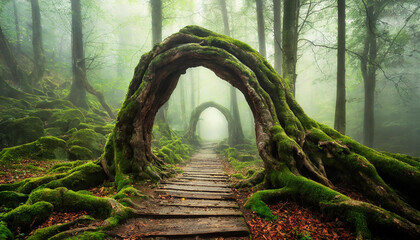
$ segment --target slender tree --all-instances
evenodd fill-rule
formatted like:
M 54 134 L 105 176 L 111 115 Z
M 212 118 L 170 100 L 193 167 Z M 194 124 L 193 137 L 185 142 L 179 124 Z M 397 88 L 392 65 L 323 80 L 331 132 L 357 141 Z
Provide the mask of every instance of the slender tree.
M 18 10 L 16 2 L 18 0 L 13 0 L 14 16 L 15 25 L 16 37 L 16 48 L 17 52 L 20 52 L 21 50 L 21 41 L 20 30 L 19 19 Z
M 273 0 L 274 23 L 274 67 L 277 72 L 281 75 L 282 73 L 282 52 L 281 45 L 282 41 L 281 30 L 281 0 Z
M 230 111 L 232 112 L 233 120 L 236 125 L 237 129 L 237 131 L 235 131 L 236 137 L 239 140 L 236 142 L 241 142 L 245 139 L 244 138 L 241 122 L 238 105 L 236 88 L 231 85 L 230 88 Z M 227 12 L 226 1 L 224 0 L 219 0 L 222 15 L 224 26 L 224 34 L 228 36 L 230 36 L 230 30 L 228 16 Z
M 188 125 L 186 117 L 185 100 L 185 80 L 181 81 L 179 81 L 180 89 L 180 102 L 181 118 L 183 129 L 183 131 L 187 131 Z
M 32 18 L 32 41 L 34 56 L 34 63 L 33 70 L 30 76 L 30 79 L 32 86 L 38 85 L 42 79 L 45 69 L 45 56 L 43 47 L 42 34 L 41 17 L 39 4 L 38 0 L 31 0 Z
M 345 19 L 346 15 L 345 10 L 345 0 L 338 0 L 338 35 L 337 66 L 337 87 L 336 100 L 335 117 L 334 128 L 341 133 L 345 135 L 346 127 L 346 101 L 345 78 L 345 27 L 346 29 Z
M 263 8 L 264 10 L 263 0 L 256 0 L 257 20 L 258 30 L 259 50 L 260 54 L 265 58 L 266 58 L 266 53 L 265 34 L 265 28 L 264 19 Z
M 32 92 L 32 89 L 29 84 L 27 76 L 23 70 L 18 65 L 15 57 L 9 46 L 9 44 L 4 34 L 3 34 L 1 26 L 0 27 L 0 53 L 1 53 L 0 57 L 2 57 L 6 64 L 9 69 L 11 76 L 13 82 L 15 86 L 19 87 L 26 92 Z
M 283 15 L 283 37 L 282 41 L 283 57 L 282 67 L 283 73 L 284 78 L 288 79 L 293 94 L 295 94 L 296 74 L 297 51 L 298 29 L 299 7 L 300 5 L 299 0 L 284 0 Z
M 72 24 L 72 65 L 73 79 L 70 93 L 68 96 L 68 98 L 75 106 L 80 107 L 87 109 L 89 108 L 86 95 L 86 91 L 83 78 L 86 76 L 86 67 L 84 53 L 82 26 L 81 11 L 81 7 L 80 0 L 71 0 Z

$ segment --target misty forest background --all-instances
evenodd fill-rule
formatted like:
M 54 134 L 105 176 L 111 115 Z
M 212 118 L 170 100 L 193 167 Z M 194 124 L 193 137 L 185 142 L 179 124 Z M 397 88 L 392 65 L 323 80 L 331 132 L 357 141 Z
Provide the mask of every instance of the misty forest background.
M 377 51 L 367 57 L 366 42 L 368 37 L 366 1 L 346 1 L 346 62 L 345 66 L 346 96 L 346 134 L 360 142 L 380 150 L 410 154 L 420 156 L 420 127 L 418 123 L 420 116 L 419 60 L 420 26 L 419 2 L 406 0 L 400 1 L 371 1 L 379 5 L 375 13 L 374 37 Z M 115 115 L 121 106 L 134 70 L 141 56 L 153 47 L 151 4 L 146 0 L 90 0 L 81 2 L 83 33 L 83 42 L 88 81 L 97 91 L 101 92 Z M 295 94 L 298 102 L 310 117 L 329 126 L 334 127 L 337 73 L 337 1 L 303 0 L 295 8 L 297 23 L 294 29 L 298 32 L 294 41 L 297 47 L 296 80 Z M 72 18 L 70 1 L 52 0 L 39 0 L 42 46 L 45 57 L 45 70 L 42 83 L 35 88 L 42 93 L 58 98 L 67 98 L 72 84 Z M 288 0 L 275 13 L 273 3 L 284 1 L 229 0 L 226 4 L 230 36 L 240 40 L 259 50 L 277 70 L 281 72 L 279 59 L 275 60 L 285 36 L 275 38 L 284 23 L 275 22 L 275 14 L 283 16 L 283 8 Z M 202 102 L 213 101 L 230 108 L 230 86 L 209 70 L 201 67 L 188 70 L 182 77 L 169 101 L 168 118 L 169 125 L 176 131 L 186 130 L 191 111 Z M 34 55 L 33 38 L 33 7 L 30 0 L 0 0 L 0 26 L 20 66 L 28 72 L 32 71 Z M 225 33 L 220 1 L 168 0 L 162 2 L 162 40 L 187 25 L 198 25 L 219 33 Z M 209 108 L 201 116 L 197 132 L 203 140 L 220 140 L 227 137 L 227 121 L 219 111 Z M 242 94 L 236 90 L 242 128 L 247 138 L 255 138 L 252 114 Z M 374 131 L 364 130 L 365 108 L 365 99 L 374 97 Z M 365 92 L 363 69 L 364 63 L 373 72 L 375 84 L 373 90 Z M 0 73 L 10 85 L 15 85 L 7 73 L 7 61 L 2 53 Z M 100 106 L 93 95 L 88 94 L 90 105 Z M 264 21 L 257 21 L 257 3 L 261 2 L 260 15 Z

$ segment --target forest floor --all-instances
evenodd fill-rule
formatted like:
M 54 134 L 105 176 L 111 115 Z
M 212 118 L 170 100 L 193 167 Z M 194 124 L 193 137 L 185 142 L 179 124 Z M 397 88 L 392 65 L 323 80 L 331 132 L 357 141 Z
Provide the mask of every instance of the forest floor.
M 294 239 L 301 240 L 307 240 L 312 239 L 316 240 L 339 239 L 351 240 L 356 239 L 348 226 L 337 219 L 330 219 L 321 213 L 307 206 L 303 206 L 293 201 L 280 201 L 268 205 L 274 215 L 278 216 L 278 219 L 274 221 L 266 221 L 251 211 L 244 207 L 247 200 L 254 192 L 258 191 L 258 187 L 252 188 L 234 189 L 234 195 L 243 213 L 253 239 L 258 240 L 290 240 Z M 228 163 L 224 161 L 224 168 L 229 176 L 238 172 Z M 233 186 L 238 180 L 234 178 L 230 178 Z M 352 195 L 358 195 L 353 192 Z

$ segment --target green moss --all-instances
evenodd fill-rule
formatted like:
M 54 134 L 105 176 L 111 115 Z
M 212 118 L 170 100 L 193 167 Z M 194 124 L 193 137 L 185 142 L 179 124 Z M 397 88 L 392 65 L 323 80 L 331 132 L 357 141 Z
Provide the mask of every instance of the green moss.
M 27 240 L 42 240 L 49 239 L 55 235 L 61 232 L 68 230 L 72 227 L 78 224 L 87 224 L 94 220 L 92 217 L 86 215 L 81 217 L 74 221 L 66 223 L 55 225 L 48 227 L 39 229 L 35 231 L 32 235 L 27 238 Z
M 49 173 L 66 172 L 68 170 L 86 163 L 86 161 L 85 161 L 77 160 L 79 161 L 66 162 L 54 164 L 48 171 Z
M 66 239 L 71 240 L 102 240 L 107 239 L 108 235 L 102 232 L 83 232 L 83 233 L 70 238 L 66 238 Z
M 98 157 L 102 154 L 106 140 L 106 138 L 102 135 L 98 133 L 91 129 L 81 129 L 74 133 L 71 137 L 67 143 L 69 147 L 76 145 L 86 148 L 92 151 L 94 157 Z
M 6 222 L 9 228 L 14 232 L 18 227 L 23 232 L 29 232 L 31 228 L 36 226 L 42 223 L 49 218 L 53 211 L 53 205 L 47 202 L 43 201 L 38 202 L 31 205 L 28 204 L 22 205 L 7 213 L 2 216 L 1 215 L 1 219 Z
M 117 212 L 107 219 L 105 220 L 110 224 L 103 229 L 110 229 L 117 226 L 120 223 L 132 217 L 134 212 L 133 211 L 132 209 L 128 207 L 124 207 L 124 208 Z
M 0 162 L 7 163 L 20 161 L 22 158 L 37 159 L 67 159 L 67 154 L 65 150 L 65 141 L 54 137 L 48 136 L 50 137 L 40 137 L 37 141 L 30 143 L 14 147 L 8 148 L 3 149 L 0 153 Z
M 254 156 L 247 154 L 240 154 L 242 155 L 238 155 L 237 159 L 242 162 L 247 162 L 255 160 Z
M 83 114 L 80 110 L 76 109 L 68 109 L 66 110 L 60 110 L 55 112 L 51 117 L 48 123 L 48 127 L 54 127 L 59 128 L 63 131 L 66 132 L 72 128 L 73 128 L 77 127 L 80 123 L 85 122 L 85 118 Z
M 103 135 L 109 135 L 107 134 L 111 133 L 115 126 L 114 124 L 108 124 L 104 126 L 96 126 L 93 128 L 95 132 L 99 133 Z
M 22 203 L 26 202 L 26 201 L 28 198 L 29 197 L 25 194 L 15 192 L 11 191 L 1 191 L 0 194 L 0 206 L 4 206 L 8 208 L 15 208 L 21 204 Z
M 25 118 L 7 120 L 0 123 L 0 141 L 3 146 L 9 147 L 23 144 L 27 143 L 32 142 L 43 136 L 45 136 L 44 125 L 43 121 L 37 117 L 23 117 Z
M 63 187 L 52 189 L 46 188 L 37 190 L 31 193 L 27 203 L 31 204 L 42 201 L 51 203 L 55 211 L 66 212 L 71 212 L 86 211 L 96 217 L 103 218 L 110 216 L 112 210 L 112 206 L 106 198 L 102 198 L 80 193 L 78 193 Z
M 92 187 L 97 186 L 103 183 L 107 176 L 106 175 L 102 167 L 91 162 L 78 166 L 70 170 L 66 175 L 67 176 L 48 182 L 44 187 L 50 188 L 65 187 L 69 189 L 75 190 L 79 190 L 88 189 Z
M 13 240 L 13 234 L 8 228 L 6 223 L 2 221 L 0 221 L 0 239 L 3 240 Z
M 73 104 L 70 101 L 66 100 L 59 99 L 55 99 L 53 100 L 46 100 L 36 103 L 36 108 L 51 109 L 62 109 L 75 108 Z
M 237 174 L 232 174 L 231 177 L 238 179 L 245 179 L 245 177 L 241 174 L 243 173 L 235 173 Z
M 225 151 L 227 155 L 228 158 L 232 157 L 236 159 L 238 156 L 238 150 L 235 148 L 229 148 L 225 149 Z
M 84 160 L 93 159 L 93 152 L 87 148 L 75 145 L 74 145 L 70 147 L 69 152 L 69 159 L 72 160 Z
M 30 114 L 32 115 L 39 118 L 44 122 L 49 121 L 49 120 L 52 115 L 56 110 L 48 109 L 36 109 Z
M 146 197 L 144 194 L 137 189 L 133 187 L 129 186 L 126 186 L 115 195 L 114 194 L 113 198 L 118 200 L 119 199 L 124 199 L 124 198 L 137 196 Z

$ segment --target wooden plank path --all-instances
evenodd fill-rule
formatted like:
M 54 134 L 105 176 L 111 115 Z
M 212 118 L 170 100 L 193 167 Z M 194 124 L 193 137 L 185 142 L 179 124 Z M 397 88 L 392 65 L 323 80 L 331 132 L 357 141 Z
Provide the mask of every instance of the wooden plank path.
M 234 199 L 232 190 L 229 186 L 228 178 L 223 169 L 222 162 L 215 153 L 212 146 L 207 145 L 200 149 L 197 153 L 192 156 L 191 161 L 184 169 L 184 172 L 175 178 L 166 180 L 160 183 L 159 187 L 155 189 L 157 205 L 152 208 L 146 208 L 136 213 L 138 217 L 130 220 L 117 232 L 124 232 L 122 238 L 135 239 L 170 239 L 174 238 L 189 239 L 214 238 L 248 239 L 249 231 L 242 214 L 237 204 Z

